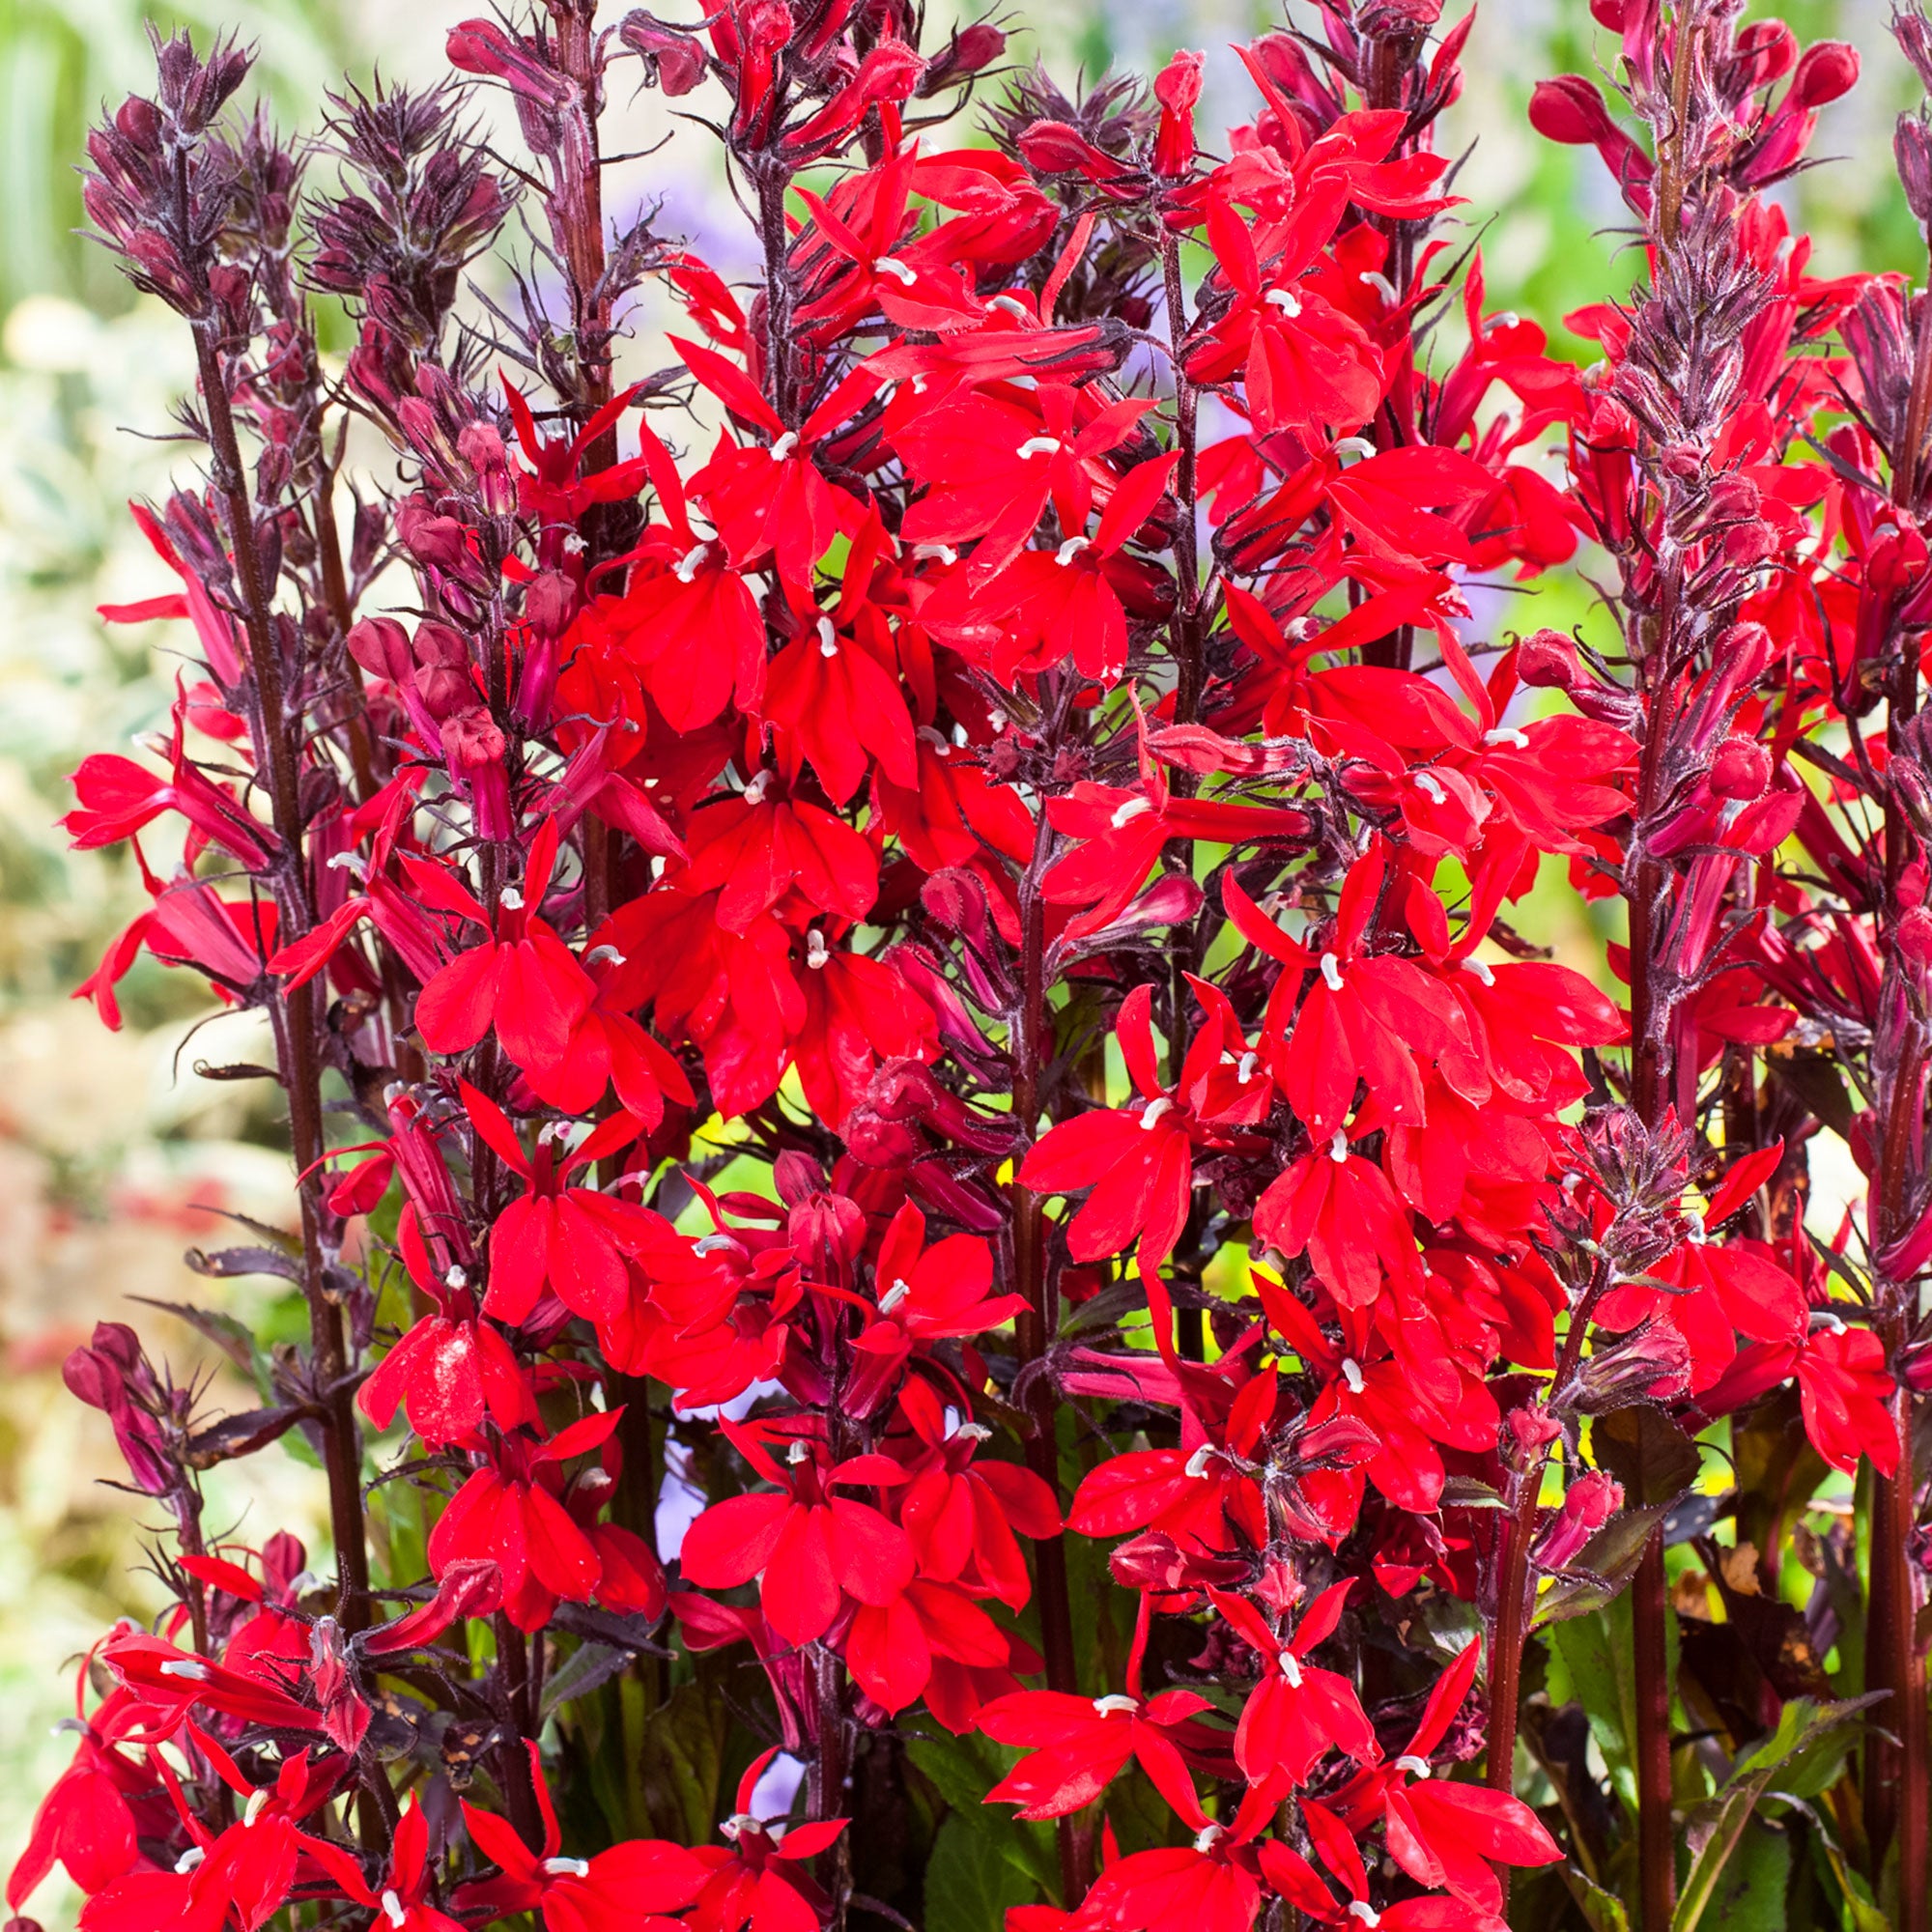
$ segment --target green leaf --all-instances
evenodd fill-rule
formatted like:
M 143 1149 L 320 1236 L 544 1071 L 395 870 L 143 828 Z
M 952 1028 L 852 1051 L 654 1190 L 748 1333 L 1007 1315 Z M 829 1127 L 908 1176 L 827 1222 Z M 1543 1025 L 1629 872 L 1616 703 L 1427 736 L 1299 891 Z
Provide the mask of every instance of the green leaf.
M 1647 1406 L 1638 1405 L 1597 1417 L 1591 1426 L 1590 1446 L 1595 1462 L 1623 1486 L 1626 1502 L 1632 1509 L 1667 1508 L 1697 1480 L 1701 1464 L 1696 1445 L 1670 1417 Z
M 1651 1532 L 1666 1514 L 1663 1506 L 1618 1511 L 1538 1598 L 1532 1629 L 1582 1615 L 1605 1606 L 1626 1589 L 1639 1562 Z
M 1579 1911 L 1593 1932 L 1630 1932 L 1630 1918 L 1623 1901 L 1612 1892 L 1598 1885 L 1574 1865 L 1565 1865 L 1561 1874 Z
M 1043 1889 L 1058 1889 L 1058 1859 L 1052 1826 L 1016 1820 L 1007 1804 L 985 1805 L 985 1793 L 1002 1778 L 1020 1755 L 978 1735 L 959 1736 L 926 1736 L 907 1740 L 907 1759 L 938 1789 L 960 1827 L 988 1839 L 1000 1857 Z
M 1710 1932 L 1784 1932 L 1791 1861 L 1790 1837 L 1758 1819 L 1751 1819 L 1727 1864 L 1704 1921 Z
M 729 1711 L 702 1683 L 688 1683 L 675 1689 L 668 1702 L 651 1713 L 645 1726 L 643 1759 L 644 1800 L 656 1833 L 689 1844 L 707 1844 L 714 1836 Z
M 1690 1814 L 1685 1833 L 1692 1858 L 1672 1923 L 1672 1932 L 1688 1932 L 1727 1922 L 1718 1916 L 1735 1885 L 1725 1886 L 1727 1868 L 1745 1841 L 1758 1804 L 1769 1795 L 1783 1794 L 1787 1776 L 1801 1788 L 1824 1771 L 1820 1749 L 1840 1733 L 1851 1734 L 1860 1713 L 1885 1693 L 1833 1703 L 1796 1698 L 1785 1703 L 1776 1730 L 1737 1762 L 1727 1782 L 1714 1797 Z M 1741 1925 L 1781 1922 L 1747 1918 L 1736 1921 Z
M 1635 1782 L 1629 1742 L 1635 1724 L 1633 1697 L 1634 1666 L 1628 1636 L 1627 1601 L 1621 1599 L 1612 1606 L 1553 1624 L 1546 1634 L 1551 1651 L 1548 1690 L 1553 1705 L 1580 1704 L 1618 1794 L 1633 1810 L 1635 1803 Z
M 956 1811 L 941 1825 L 924 1876 L 924 1932 L 1002 1932 L 1008 1909 L 1036 1901 L 1038 1888 L 1004 1855 L 995 1836 L 974 1828 Z

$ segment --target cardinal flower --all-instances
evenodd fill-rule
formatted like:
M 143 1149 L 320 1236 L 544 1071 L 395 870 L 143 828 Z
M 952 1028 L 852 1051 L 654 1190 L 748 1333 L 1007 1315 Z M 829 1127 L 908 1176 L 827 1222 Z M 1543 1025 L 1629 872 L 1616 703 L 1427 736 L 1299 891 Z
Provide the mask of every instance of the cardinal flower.
M 649 1839 L 624 1841 L 587 1860 L 560 1855 L 561 1836 L 535 1740 L 525 1741 L 543 1828 L 540 1844 L 533 1852 L 510 1823 L 466 1801 L 464 1818 L 477 1849 L 498 1868 L 497 1877 L 459 1887 L 452 1902 L 460 1912 L 485 1912 L 491 1918 L 517 1913 L 537 1912 L 548 1932 L 589 1932 L 620 1924 L 637 1932 L 672 1932 L 679 1921 L 672 1917 L 692 1904 L 708 1882 L 704 1865 L 695 1854 L 673 1843 Z
M 694 1932 L 817 1932 L 831 1905 L 805 1863 L 833 1845 L 849 1822 L 841 1818 L 789 1827 L 753 1815 L 750 1808 L 757 1782 L 778 1753 L 775 1747 L 752 1761 L 737 1789 L 737 1811 L 720 1827 L 732 1848 L 705 1847 L 694 1854 L 709 1874 L 685 1924 Z
M 906 1472 L 888 1456 L 865 1455 L 835 1463 L 820 1443 L 794 1436 L 781 1466 L 753 1432 L 731 1423 L 726 1430 L 742 1454 L 775 1490 L 732 1497 L 709 1507 L 687 1530 L 679 1557 L 684 1577 L 706 1588 L 733 1588 L 760 1577 L 760 1598 L 772 1628 L 793 1644 L 807 1643 L 825 1634 L 847 1601 L 881 1606 L 891 1604 L 912 1580 L 915 1569 L 912 1547 L 904 1531 L 873 1505 L 833 1492 L 841 1488 L 904 1485 Z

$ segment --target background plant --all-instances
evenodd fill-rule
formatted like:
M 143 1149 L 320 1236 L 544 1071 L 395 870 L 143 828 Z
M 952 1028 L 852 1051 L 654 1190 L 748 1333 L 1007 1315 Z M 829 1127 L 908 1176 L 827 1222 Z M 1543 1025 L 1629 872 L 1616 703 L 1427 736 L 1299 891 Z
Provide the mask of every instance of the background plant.
M 188 1915 L 619 1923 L 644 1899 L 704 1924 L 744 1916 L 1148 1923 L 1168 1912 L 1491 1922 L 1522 1865 L 1510 1918 L 1922 1915 L 1923 1722 L 1856 1743 L 1876 1699 L 1918 1709 L 1913 1380 L 1919 1200 L 1913 510 L 1924 426 L 1916 317 L 1887 281 L 1811 279 L 1768 204 L 1856 62 L 1719 14 L 1617 19 L 1634 142 L 1585 80 L 1539 91 L 1538 129 L 1600 148 L 1645 236 L 1635 302 L 1573 318 L 1606 353 L 1579 381 L 1452 249 L 1431 127 L 1457 91 L 1458 39 L 1397 16 L 1330 21 L 1325 56 L 1273 33 L 1245 53 L 1262 117 L 1221 166 L 1194 152 L 1197 62 L 1076 99 L 1025 77 L 992 110 L 993 149 L 920 160 L 904 130 L 1000 57 L 1000 35 L 746 11 L 699 41 L 652 18 L 457 30 L 452 60 L 508 92 L 527 158 L 476 144 L 456 96 L 344 95 L 329 132 L 349 185 L 297 192 L 308 155 L 222 113 L 246 63 L 165 43 L 157 92 L 96 132 L 88 211 L 194 347 L 208 475 L 155 513 L 202 651 L 156 772 L 111 753 L 84 762 L 69 831 L 97 847 L 185 818 L 185 860 L 89 983 L 107 1017 L 136 952 L 195 966 L 268 1025 L 288 1107 L 304 1226 L 199 1263 L 293 1286 L 304 1339 L 192 1317 L 258 1384 L 258 1407 L 224 1416 L 107 1326 L 68 1366 L 169 1527 L 163 1640 L 120 1634 L 93 1661 L 92 1728 L 15 1878 L 16 1903 L 59 1856 L 103 1925 Z M 608 56 L 675 97 L 724 82 L 726 157 L 763 258 L 744 300 L 654 222 L 606 222 L 599 117 Z M 335 1583 L 319 1585 L 286 1537 L 249 1552 L 211 1525 L 203 1475 L 286 1438 L 328 1472 Z M 1545 855 L 1631 908 L 1632 1053 L 1613 1007 L 1510 923 Z M 1566 564 L 1581 529 L 1607 554 L 1606 623 L 1582 651 L 1548 628 L 1479 668 L 1465 639 L 1477 581 Z M 1805 1610 L 1754 1554 L 1870 1455 L 1868 1593 L 1852 1545 L 1812 1534 Z M 1876 1222 L 1808 1243 L 1803 1145 L 1835 1125 L 1875 1179 Z M 616 347 L 646 289 L 686 306 L 673 367 L 620 384 Z M 355 413 L 398 452 L 385 500 L 345 488 L 339 427 Z M 516 278 L 452 306 L 522 190 Z M 335 296 L 358 331 L 338 383 L 314 308 Z M 1695 1812 L 1681 1901 L 1661 1858 L 1673 1804 Z M 1696 1435 L 1732 1459 L 1734 1489 L 1690 1496 Z M 369 1490 L 355 1405 L 399 1439 Z M 1634 1703 L 1601 1668 L 1627 1617 Z M 1050 1849 L 985 1806 L 1054 1818 Z M 716 452 L 678 458 L 694 403 Z M 1436 1776 L 1488 1748 L 1488 1786 Z M 1567 500 L 1536 452 L 1566 441 Z

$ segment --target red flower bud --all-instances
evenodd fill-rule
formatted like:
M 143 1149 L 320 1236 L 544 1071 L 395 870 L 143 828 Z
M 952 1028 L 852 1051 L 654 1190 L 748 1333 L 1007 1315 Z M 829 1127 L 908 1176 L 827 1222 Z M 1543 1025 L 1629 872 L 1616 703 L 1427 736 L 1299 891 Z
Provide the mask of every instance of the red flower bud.
M 1578 664 L 1574 640 L 1565 634 L 1546 628 L 1532 634 L 1518 645 L 1515 666 L 1517 677 L 1524 686 L 1569 691 L 1577 674 Z
M 1734 734 L 1723 741 L 1713 758 L 1709 775 L 1710 787 L 1719 797 L 1740 801 L 1747 801 L 1761 797 L 1771 782 L 1772 763 L 1769 752 L 1757 740 Z
M 1566 145 L 1593 145 L 1612 135 L 1616 130 L 1597 86 L 1582 75 L 1564 75 L 1539 82 L 1533 92 L 1528 113 L 1532 128 L 1546 138 Z
M 1857 51 L 1847 43 L 1825 42 L 1808 48 L 1800 61 L 1787 97 L 1788 103 L 1808 112 L 1843 96 L 1856 84 L 1861 68 Z

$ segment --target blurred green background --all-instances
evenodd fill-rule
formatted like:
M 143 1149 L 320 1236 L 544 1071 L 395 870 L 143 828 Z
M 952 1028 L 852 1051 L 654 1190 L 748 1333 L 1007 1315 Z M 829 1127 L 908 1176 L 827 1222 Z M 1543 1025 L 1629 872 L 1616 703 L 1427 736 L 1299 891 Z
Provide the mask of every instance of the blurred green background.
M 222 1209 L 283 1217 L 288 1171 L 251 1092 L 196 1079 L 193 1062 L 260 1058 L 243 1022 L 209 1019 L 184 981 L 145 963 L 128 982 L 126 1030 L 111 1036 L 67 995 L 143 899 L 125 859 L 70 853 L 52 820 L 71 803 L 63 779 L 89 750 L 120 748 L 164 720 L 179 640 L 166 624 L 110 631 L 93 610 L 173 587 L 125 514 L 128 497 L 164 492 L 175 450 L 151 440 L 190 373 L 185 336 L 162 312 L 129 300 L 102 253 L 80 237 L 76 163 L 89 117 L 148 78 L 148 53 L 139 0 L 0 0 L 0 1862 L 16 1856 L 38 1797 L 72 1750 L 50 1727 L 71 1707 L 71 1661 L 116 1615 L 151 1612 L 140 1512 L 100 1482 L 119 1473 L 104 1420 L 65 1397 L 57 1365 L 97 1319 L 133 1319 L 183 1368 L 200 1359 L 181 1325 L 127 1297 L 185 1298 L 207 1293 L 181 1264 L 183 1247 L 211 1237 Z M 1485 0 L 1466 56 L 1467 91 L 1448 120 L 1446 146 L 1470 153 L 1456 184 L 1482 233 L 1492 303 L 1547 321 L 1628 286 L 1634 266 L 1612 233 L 1621 213 L 1592 156 L 1534 143 L 1522 115 L 1529 88 L 1542 74 L 1592 69 L 1600 40 L 1580 0 Z M 1861 88 L 1829 111 L 1816 153 L 1834 158 L 1784 190 L 1797 225 L 1814 233 L 1821 272 L 1860 267 L 1924 270 L 1889 172 L 1889 128 L 1909 82 L 1885 35 L 1886 0 L 1800 0 L 1787 14 L 1803 36 L 1851 39 L 1867 58 Z M 350 0 L 240 0 L 227 12 L 160 14 L 160 26 L 230 27 L 260 46 L 262 83 L 287 126 L 314 126 L 319 84 L 337 72 L 426 77 L 439 70 L 440 32 L 461 14 Z M 1247 115 L 1249 97 L 1228 45 L 1281 15 L 1246 0 L 1121 0 L 1111 9 L 1049 0 L 1042 39 L 1014 43 L 1020 58 L 1041 52 L 1064 80 L 1118 62 L 1147 71 L 1179 44 L 1210 50 L 1204 130 Z M 746 254 L 701 135 L 631 169 L 630 192 L 666 203 L 666 222 L 734 269 Z M 276 1527 L 318 1527 L 316 1486 L 293 1460 L 270 1456 L 214 1486 L 211 1523 L 257 1541 Z M 1544 585 L 1534 620 L 1568 624 L 1583 608 L 1577 582 Z M 55 1879 L 33 1901 L 49 1929 L 72 1924 L 73 1899 Z M 1527 607 L 1511 599 L 1500 619 L 1526 629 Z

